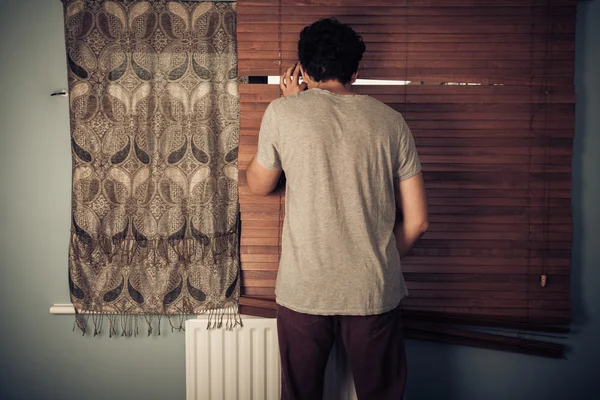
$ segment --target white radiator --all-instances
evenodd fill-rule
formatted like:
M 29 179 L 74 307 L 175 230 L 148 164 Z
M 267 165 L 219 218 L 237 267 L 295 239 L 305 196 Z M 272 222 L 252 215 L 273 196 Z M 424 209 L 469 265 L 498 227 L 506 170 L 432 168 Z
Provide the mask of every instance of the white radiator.
M 243 316 L 244 328 L 237 327 L 232 331 L 221 329 L 207 330 L 207 319 L 201 318 L 186 321 L 186 372 L 187 400 L 278 400 L 280 396 L 280 369 L 276 322 L 276 319 Z M 347 363 L 343 345 L 338 341 L 335 345 L 330 358 L 326 373 L 326 381 L 324 395 L 324 400 L 357 400 L 350 370 Z

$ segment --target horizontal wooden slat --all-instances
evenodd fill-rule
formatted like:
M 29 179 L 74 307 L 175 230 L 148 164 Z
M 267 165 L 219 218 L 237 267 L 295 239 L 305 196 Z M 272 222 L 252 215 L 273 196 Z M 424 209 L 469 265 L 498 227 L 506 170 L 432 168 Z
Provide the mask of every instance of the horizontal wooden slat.
M 382 44 L 389 43 L 398 49 L 406 43 L 487 43 L 506 43 L 543 43 L 547 41 L 548 37 L 546 33 L 496 33 L 492 34 L 470 33 L 410 33 L 406 32 L 401 34 L 389 33 L 381 30 L 376 33 L 365 33 L 362 35 L 367 46 L 376 43 Z M 281 37 L 282 43 L 290 43 L 285 47 L 292 45 L 297 45 L 299 32 L 291 33 L 286 32 L 278 33 L 277 31 L 265 32 L 264 30 L 258 33 L 250 32 L 240 33 L 238 40 L 239 43 L 268 41 L 277 44 Z M 574 33 L 558 33 L 552 35 L 553 41 L 569 43 L 574 41 Z
M 470 34 L 474 33 L 482 35 L 491 34 L 546 34 L 551 28 L 554 33 L 575 33 L 574 18 L 564 17 L 548 21 L 540 18 L 537 24 L 529 18 L 521 17 L 522 23 L 506 21 L 511 17 L 504 18 L 504 23 L 492 17 L 483 20 L 477 25 L 472 18 L 448 17 L 429 18 L 425 17 L 410 17 L 407 24 L 399 23 L 404 21 L 385 22 L 380 18 L 363 19 L 351 24 L 358 34 L 362 35 L 369 34 L 380 34 L 384 31 L 388 34 L 406 35 L 415 34 Z M 276 34 L 281 33 L 285 34 L 284 38 L 288 40 L 298 40 L 298 36 L 304 27 L 315 21 L 311 15 L 303 18 L 304 22 L 291 20 L 283 18 L 280 25 L 277 19 L 268 18 L 266 22 L 241 22 L 238 27 L 237 33 L 241 40 L 247 40 L 246 34 Z M 347 23 L 345 18 L 340 18 L 340 22 Z M 492 22 L 486 24 L 486 20 Z
M 281 4 L 282 15 L 352 15 L 356 16 L 377 15 L 399 16 L 400 15 L 446 16 L 468 15 L 472 16 L 491 15 L 573 15 L 575 11 L 576 0 L 553 0 L 550 9 L 546 8 L 547 3 L 536 0 L 514 0 L 510 2 L 491 0 L 486 2 L 474 0 L 467 2 L 459 2 L 440 0 L 436 3 L 427 3 L 423 1 L 411 0 L 405 0 L 371 1 L 367 3 L 357 0 L 324 0 L 320 1 L 312 0 L 282 0 L 280 4 L 279 0 L 240 0 L 238 4 L 238 12 L 242 15 L 259 15 L 264 14 L 268 11 L 277 15 L 277 9 Z
M 512 132 L 513 137 L 531 132 L 532 136 L 538 131 L 546 128 L 545 132 L 539 132 L 539 134 L 549 137 L 562 138 L 572 138 L 574 135 L 574 125 L 568 121 L 563 122 L 557 120 L 551 124 L 547 121 L 540 120 L 539 122 L 535 122 L 530 131 L 527 121 L 495 121 L 491 120 L 485 121 L 470 121 L 450 120 L 426 121 L 412 120 L 410 126 L 414 137 L 435 137 L 439 133 L 441 137 L 451 137 L 453 132 L 458 137 L 468 138 L 469 137 L 476 137 L 483 138 L 487 136 L 484 132 L 489 132 L 490 136 L 501 137 L 503 132 L 508 131 Z M 243 118 L 241 122 L 241 135 L 251 135 L 258 136 L 260 124 L 260 119 L 245 119 Z
M 429 213 L 431 216 L 440 215 L 448 215 L 461 216 L 468 215 L 491 216 L 527 216 L 533 218 L 560 216 L 569 216 L 571 213 L 570 207 L 533 207 L 524 205 L 520 206 L 493 205 L 487 204 L 480 205 L 464 204 L 468 202 L 462 202 L 459 204 L 447 204 L 452 202 L 435 201 L 429 203 Z M 241 203 L 240 208 L 242 213 L 261 213 L 267 215 L 278 215 L 284 212 L 279 204 L 267 204 Z
M 361 6 L 370 9 L 374 7 L 396 7 L 400 6 L 425 7 L 430 9 L 436 7 L 478 7 L 483 10 L 486 7 L 491 7 L 495 9 L 501 7 L 524 7 L 543 6 L 550 3 L 541 2 L 538 0 L 373 0 L 366 4 L 360 0 L 281 0 L 281 6 L 305 6 L 309 5 L 316 6 L 332 5 L 339 6 Z M 575 6 L 578 2 L 575 0 L 552 0 L 552 6 Z M 249 0 L 248 5 L 270 5 L 277 4 L 279 0 Z
M 554 87 L 543 90 L 539 88 L 523 86 L 497 85 L 466 86 L 454 85 L 413 85 L 397 86 L 375 85 L 362 85 L 352 87 L 357 93 L 372 95 L 380 94 L 411 95 L 466 95 L 470 96 L 489 95 L 497 96 L 514 95 L 544 95 L 551 96 L 556 94 L 563 95 L 574 95 L 573 88 Z M 240 84 L 239 89 L 240 95 L 242 100 L 263 101 L 269 102 L 280 96 L 279 87 L 275 85 L 259 84 Z M 479 103 L 478 97 L 471 98 L 470 103 Z M 254 95 L 258 97 L 246 97 L 250 95 Z M 571 103 L 575 97 L 571 97 Z M 529 97 L 522 97 L 526 100 Z
M 498 239 L 507 234 L 522 235 L 527 234 L 533 239 L 542 235 L 549 234 L 555 235 L 560 234 L 572 234 L 572 226 L 568 224 L 530 224 L 526 223 L 516 224 L 481 224 L 470 226 L 438 222 L 436 223 L 430 223 L 428 230 L 429 234 L 436 232 L 451 232 L 472 233 L 475 235 L 485 234 L 490 236 L 498 234 Z M 261 229 L 251 228 L 244 228 L 244 237 L 256 239 L 265 238 L 277 238 L 280 234 L 280 229 L 276 227 L 271 229 L 265 228 Z M 428 204 L 433 203 L 429 199 Z
M 569 138 L 539 137 L 525 137 L 521 136 L 511 137 L 509 132 L 504 133 L 507 136 L 497 137 L 490 137 L 485 134 L 488 132 L 482 132 L 480 137 L 458 137 L 447 131 L 442 130 L 430 137 L 424 137 L 420 135 L 414 135 L 416 144 L 418 148 L 435 146 L 440 147 L 524 147 L 538 147 L 542 148 L 547 147 L 572 149 L 573 145 L 573 140 Z M 246 151 L 249 149 L 256 150 L 258 142 L 258 135 L 240 135 L 240 146 L 243 147 L 240 151 Z
M 575 54 L 573 50 L 561 50 L 553 49 L 551 50 L 509 51 L 467 51 L 457 52 L 409 51 L 405 53 L 368 52 L 364 54 L 363 62 L 384 61 L 394 60 L 408 62 L 408 66 L 416 66 L 426 61 L 464 61 L 474 62 L 483 61 L 494 62 L 500 60 L 524 63 L 530 67 L 529 61 L 533 60 L 537 66 L 542 66 L 540 62 L 549 60 L 552 62 L 561 61 L 567 65 L 571 65 L 574 61 Z M 281 57 L 278 50 L 249 50 L 243 52 L 239 60 L 240 64 L 244 65 L 247 61 L 254 60 L 277 60 L 277 64 L 280 57 L 284 66 L 298 59 L 297 50 L 281 50 Z
M 573 104 L 542 104 L 531 106 L 521 103 L 474 103 L 478 98 L 471 98 L 471 103 L 445 102 L 428 102 L 420 103 L 410 102 L 404 103 L 403 96 L 397 96 L 399 102 L 386 101 L 385 103 L 391 107 L 400 111 L 406 118 L 425 119 L 447 119 L 447 118 L 472 120 L 505 117 L 509 114 L 511 120 L 525 119 L 529 121 L 532 113 L 541 114 L 549 120 L 560 119 L 572 119 L 575 109 Z M 255 103 L 243 102 L 240 111 L 244 114 L 244 118 L 261 118 L 268 105 L 267 103 Z
M 511 290 L 509 291 L 487 291 L 477 290 L 473 291 L 449 290 L 426 290 L 414 289 L 410 292 L 409 297 L 415 299 L 484 299 L 500 301 L 507 299 L 514 300 L 520 300 L 545 301 L 552 300 L 564 302 L 569 299 L 558 298 L 554 291 L 536 290 L 528 292 Z M 528 276 L 531 283 L 539 282 L 539 276 Z M 551 273 L 550 279 L 553 278 Z
M 449 265 L 476 266 L 522 266 L 541 267 L 545 266 L 554 267 L 566 267 L 570 265 L 570 259 L 557 257 L 549 259 L 541 257 L 529 256 L 522 257 L 482 256 L 475 256 L 471 257 L 465 256 L 445 257 L 444 255 L 438 256 L 418 256 L 413 255 L 402 258 L 402 265 L 412 265 L 417 266 L 430 265 Z
M 421 240 L 414 245 L 415 249 L 435 248 L 440 249 L 448 248 L 453 249 L 487 249 L 491 248 L 496 249 L 529 249 L 540 250 L 553 249 L 551 250 L 561 249 L 566 250 L 571 248 L 570 238 L 559 241 L 525 240 L 507 240 L 497 239 L 483 240 L 446 238 L 444 239 L 435 239 Z
M 255 262 L 246 262 L 242 264 L 242 269 L 247 270 L 273 270 L 277 271 L 279 267 L 279 263 Z
M 491 214 L 485 215 L 471 214 L 473 215 L 466 214 L 456 215 L 440 213 L 441 214 L 431 213 L 429 216 L 429 221 L 434 223 L 438 222 L 462 224 L 476 224 L 480 223 L 489 224 L 517 224 L 526 223 L 543 225 L 562 224 L 568 224 L 572 223 L 572 219 L 571 215 L 557 215 L 547 214 L 544 212 L 530 213 L 525 210 L 521 210 L 518 214 Z M 241 216 L 243 225 L 252 221 L 263 224 L 276 223 L 283 220 L 284 214 L 279 215 L 275 213 L 265 213 L 245 210 Z
M 479 248 L 467 247 L 462 247 L 440 246 L 446 243 L 437 241 L 434 248 L 431 244 L 428 246 L 417 246 L 412 249 L 406 257 L 406 263 L 411 263 L 410 259 L 427 257 L 433 259 L 432 265 L 435 265 L 435 259 L 441 257 L 450 257 L 459 259 L 472 260 L 471 264 L 459 263 L 461 266 L 465 265 L 490 263 L 493 261 L 497 264 L 508 264 L 512 259 L 520 260 L 524 258 L 532 259 L 532 271 L 539 271 L 533 267 L 551 267 L 558 264 L 552 262 L 554 258 L 558 260 L 562 260 L 564 265 L 564 260 L 570 258 L 570 251 L 567 247 L 562 249 L 556 248 L 533 249 L 523 248 L 515 248 L 509 247 L 488 249 L 483 246 L 479 246 Z M 242 246 L 241 258 L 242 264 L 247 263 L 266 263 L 270 264 L 279 262 L 278 246 Z M 467 245 L 473 244 L 465 241 Z M 488 245 L 492 241 L 487 241 Z
M 542 198 L 518 198 L 512 197 L 490 198 L 461 198 L 439 197 L 434 197 L 428 198 L 428 205 L 433 206 L 455 205 L 462 206 L 474 206 L 525 207 L 552 207 L 571 208 L 571 200 L 561 198 L 549 199 L 545 196 Z
M 532 279 L 540 282 L 540 276 L 545 273 L 552 277 L 555 274 L 567 274 L 571 271 L 569 266 L 560 267 L 530 266 L 514 266 L 510 265 L 492 266 L 470 265 L 471 266 L 458 265 L 440 265 L 432 263 L 431 264 L 419 265 L 403 264 L 402 269 L 403 273 L 413 273 L 417 272 L 432 273 L 461 273 L 484 274 L 514 274 L 525 273 L 536 276 Z M 526 292 L 523 296 L 527 296 Z
M 482 155 L 478 156 L 460 155 L 432 155 L 422 154 L 420 158 L 424 173 L 431 172 L 497 172 L 505 174 L 513 172 L 522 172 L 524 169 L 536 174 L 551 173 L 567 173 L 571 171 L 571 156 L 567 155 L 561 156 L 537 156 L 515 155 Z M 249 153 L 241 153 L 239 157 L 239 165 L 242 170 L 246 169 L 255 152 Z M 528 165 L 529 161 L 533 164 Z
M 461 314 L 466 316 L 470 315 L 479 314 L 487 315 L 491 317 L 495 316 L 500 320 L 509 317 L 519 319 L 523 321 L 529 321 L 533 323 L 562 324 L 569 323 L 571 313 L 571 309 L 546 309 L 524 308 L 519 309 L 507 308 L 464 307 L 448 307 L 444 306 L 434 307 L 412 306 L 405 309 L 416 312 L 442 312 L 445 314 Z
M 529 173 L 525 172 L 521 173 L 514 172 L 509 174 L 497 172 L 451 172 L 424 171 L 423 175 L 427 189 L 476 189 L 493 190 L 497 189 L 514 190 L 571 190 L 571 173 Z M 239 180 L 241 185 L 246 185 L 245 176 L 245 172 L 240 170 Z M 270 205 L 271 209 L 275 210 L 274 205 Z
M 526 273 L 515 274 L 497 273 L 455 273 L 451 272 L 445 273 L 404 272 L 404 276 L 406 281 L 412 284 L 417 282 L 427 284 L 434 282 L 441 282 L 454 283 L 453 287 L 460 289 L 460 285 L 465 285 L 465 289 L 476 291 L 485 291 L 484 286 L 488 284 L 514 284 L 517 289 L 519 285 L 532 286 L 530 290 L 543 292 L 547 292 L 548 287 L 544 288 L 539 285 L 539 279 L 535 279 Z M 267 280 L 276 279 L 277 271 L 273 270 L 251 270 L 243 272 L 246 279 L 256 280 L 259 279 Z M 563 290 L 568 290 L 569 274 L 555 274 L 549 283 L 556 286 L 550 286 L 550 291 Z
M 546 198 L 551 199 L 571 199 L 571 194 L 570 190 L 558 190 L 552 187 L 545 189 L 538 190 L 516 189 L 509 190 L 481 189 L 432 189 L 427 191 L 427 195 L 428 199 L 437 198 L 445 199 L 446 198 L 465 198 L 469 199 L 474 198 L 506 198 L 510 199 L 519 198 L 531 198 L 534 203 Z M 245 184 L 245 171 L 240 171 L 242 180 L 240 183 L 240 194 L 243 198 L 250 192 Z
M 470 159 L 475 158 L 479 156 L 484 157 L 490 157 L 489 163 L 493 163 L 493 156 L 530 156 L 529 163 L 538 163 L 542 157 L 547 157 L 541 161 L 552 163 L 552 157 L 565 156 L 569 156 L 573 153 L 571 146 L 549 147 L 525 146 L 487 146 L 473 147 L 475 146 L 462 147 L 458 142 L 453 146 L 446 146 L 442 147 L 422 145 L 418 147 L 419 156 L 430 155 L 439 155 L 462 156 L 470 158 L 463 161 L 468 163 Z M 253 155 L 256 151 L 256 146 L 252 145 L 240 150 L 241 154 L 249 154 Z M 524 164 L 528 163 L 526 158 Z
M 572 139 L 574 135 L 574 127 L 563 130 L 535 130 L 513 129 L 508 130 L 504 129 L 444 129 L 443 126 L 436 129 L 410 129 L 416 141 L 423 139 L 441 140 L 434 142 L 441 146 L 446 146 L 455 147 L 451 144 L 463 145 L 461 142 L 472 140 L 475 145 L 477 140 L 482 141 L 489 139 L 489 144 L 494 145 L 494 139 L 507 140 L 514 139 L 549 140 L 558 139 L 556 140 Z M 246 142 L 242 144 L 256 146 L 258 138 L 258 128 L 245 128 L 240 133 L 240 140 Z M 554 147 L 563 147 L 561 146 L 548 145 Z M 457 140 L 453 144 L 453 140 Z
M 257 307 L 267 309 L 276 309 L 276 305 L 272 302 L 259 299 L 249 298 L 247 297 L 241 300 L 240 301 L 240 305 L 255 307 Z
M 240 192 L 240 197 L 239 199 L 240 203 L 244 203 L 265 204 L 279 204 L 280 201 L 279 196 L 275 197 L 276 196 L 265 196 L 243 195 Z
M 569 310 L 569 300 L 555 300 L 505 299 L 467 298 L 463 299 L 447 298 L 443 298 L 443 304 L 447 307 L 474 307 L 490 309 L 504 308 L 527 309 L 542 309 L 565 310 Z M 439 298 L 426 298 L 408 297 L 403 301 L 405 307 L 409 308 L 413 306 L 422 307 L 434 307 L 439 306 L 441 302 Z
M 519 217 L 522 219 L 528 219 L 532 221 L 547 220 L 566 218 L 570 218 L 571 214 L 570 208 L 552 207 L 515 207 L 501 206 L 479 205 L 475 206 L 469 205 L 429 205 L 429 214 L 431 218 L 435 220 L 437 216 L 452 216 L 459 220 L 464 217 L 465 221 L 469 216 L 494 218 L 500 221 L 505 218 L 514 217 Z M 242 204 L 240 209 L 244 215 L 263 215 L 268 219 L 277 218 L 280 214 L 279 208 L 275 208 L 268 205 Z
M 417 247 L 410 250 L 407 256 L 432 257 L 482 257 L 480 258 L 494 257 L 523 258 L 523 257 L 546 258 L 571 258 L 571 251 L 568 249 L 547 249 L 541 250 L 531 249 L 495 249 L 485 249 L 481 248 L 477 249 L 453 248 L 421 248 Z
M 495 291 L 521 293 L 525 291 L 546 293 L 553 292 L 569 291 L 569 275 L 553 274 L 549 279 L 546 287 L 541 287 L 539 277 L 536 272 L 531 275 L 527 274 L 487 273 L 422 273 L 404 272 L 405 281 L 409 290 L 443 290 L 447 292 L 456 291 L 470 291 L 472 299 L 481 298 L 493 299 L 488 292 Z M 269 281 L 275 281 L 278 271 L 270 270 L 245 270 L 241 272 L 244 280 L 250 286 L 264 286 L 263 283 Z M 497 304 L 501 305 L 504 298 L 497 298 Z M 562 300 L 555 296 L 554 300 Z
M 473 160 L 468 164 L 465 163 L 461 164 L 462 160 L 458 160 L 450 158 L 446 158 L 442 161 L 450 161 L 454 164 L 442 163 L 427 163 L 431 158 L 425 156 L 421 158 L 422 162 L 423 171 L 440 172 L 440 171 L 457 172 L 500 172 L 504 173 L 524 170 L 519 164 L 513 164 L 517 159 L 512 159 L 507 162 L 500 160 L 491 165 L 489 159 L 485 160 L 485 163 L 477 163 L 477 160 Z M 563 158 L 551 164 L 533 164 L 527 168 L 533 173 L 566 173 L 571 171 L 571 159 Z M 250 161 L 250 157 L 245 157 L 242 155 L 239 162 L 239 167 L 244 170 L 247 168 Z
M 440 231 L 436 232 L 428 231 L 423 237 L 423 241 L 428 239 L 435 240 L 453 239 L 456 240 L 509 240 L 524 241 L 531 240 L 535 242 L 543 242 L 547 241 L 556 242 L 558 241 L 571 243 L 572 235 L 568 233 L 556 232 L 525 233 L 505 232 L 502 233 L 498 232 L 442 232 Z M 261 243 L 258 239 L 256 242 Z
M 402 271 L 405 273 L 432 273 L 489 274 L 524 274 L 533 275 L 532 281 L 539 282 L 541 274 L 548 274 L 552 280 L 554 275 L 562 275 L 570 273 L 570 267 L 567 259 L 562 266 L 548 265 L 538 262 L 537 265 L 519 265 L 509 264 L 510 258 L 497 258 L 498 262 L 502 265 L 482 265 L 481 258 L 471 257 L 472 265 L 465 265 L 461 263 L 455 263 L 437 264 L 433 260 L 425 264 L 412 264 L 406 261 L 402 263 Z M 278 263 L 266 262 L 244 262 L 242 265 L 242 270 L 247 271 L 278 271 Z M 519 292 L 521 296 L 527 296 L 527 293 Z M 415 296 L 415 292 L 410 294 Z
M 256 230 L 267 229 L 267 230 L 274 229 L 278 229 L 278 227 L 282 224 L 278 221 L 272 221 L 268 222 L 244 221 L 242 218 L 242 228 L 244 232 L 248 229 L 252 229 Z
M 498 113 L 476 113 L 472 114 L 468 113 L 443 114 L 437 113 L 407 113 L 404 118 L 411 128 L 411 130 L 426 129 L 430 130 L 438 128 L 454 129 L 477 130 L 488 129 L 493 130 L 516 129 L 520 130 L 533 129 L 564 130 L 572 129 L 574 125 L 574 115 L 561 116 L 543 115 L 534 115 L 533 118 L 526 119 L 524 114 L 517 114 L 513 115 Z M 241 129 L 247 130 L 248 128 L 259 129 L 263 112 L 247 112 L 241 122 Z M 402 112 L 403 106 L 393 107 Z
M 524 279 L 529 279 L 528 283 L 519 283 L 507 281 L 505 282 L 480 282 L 482 281 L 466 282 L 438 281 L 416 281 L 406 278 L 406 283 L 408 291 L 420 289 L 423 290 L 474 291 L 509 291 L 530 292 L 534 291 L 547 292 L 554 292 L 558 299 L 561 293 L 568 294 L 569 286 L 568 280 L 562 281 L 557 281 L 558 276 L 554 275 L 552 283 L 543 288 L 539 285 L 539 280 L 523 274 Z M 495 275 L 484 275 L 491 279 Z M 431 277 L 439 274 L 427 274 Z M 496 274 L 499 276 L 505 276 L 502 274 Z
M 274 286 L 275 284 L 275 280 L 256 280 L 244 278 L 244 272 L 242 272 L 242 276 L 246 287 L 259 287 Z
M 450 52 L 508 52 L 512 51 L 520 53 L 547 51 L 552 52 L 560 51 L 575 52 L 574 42 L 570 41 L 553 42 L 549 44 L 544 41 L 510 42 L 503 42 L 495 41 L 490 43 L 480 42 L 452 42 L 448 41 L 438 42 L 427 41 L 419 42 L 376 42 L 367 44 L 369 53 L 388 53 L 397 59 L 401 59 L 414 52 L 435 52 L 443 54 Z M 242 59 L 247 59 L 246 54 L 253 51 L 271 51 L 293 52 L 297 51 L 297 41 L 281 42 L 280 46 L 278 38 L 273 41 L 266 41 L 264 37 L 259 40 L 247 41 L 242 38 L 238 42 L 238 50 Z M 279 52 L 276 57 L 271 60 L 279 60 Z M 550 55 L 546 59 L 551 60 Z M 259 75 L 255 73 L 249 75 Z
M 561 258 L 570 257 L 570 242 L 557 241 L 555 242 L 543 242 L 541 241 L 533 242 L 530 247 L 528 242 L 521 245 L 516 241 L 488 240 L 423 240 L 414 246 L 409 253 L 410 255 L 429 256 L 441 256 L 446 255 L 450 256 L 471 257 L 515 257 L 519 258 L 528 256 L 533 257 L 559 257 Z
M 423 148 L 438 147 L 443 147 L 482 148 L 532 148 L 531 154 L 540 154 L 545 153 L 545 148 L 557 148 L 569 149 L 563 154 L 572 154 L 573 140 L 569 138 L 539 137 L 521 137 L 523 136 L 511 137 L 508 132 L 505 137 L 490 137 L 483 132 L 482 137 L 458 137 L 454 136 L 446 137 L 443 136 L 447 131 L 440 131 L 433 137 L 425 137 L 420 135 L 413 135 L 415 139 L 415 143 L 419 149 Z M 241 139 L 245 145 L 257 145 L 256 141 L 251 141 L 245 137 Z M 526 153 L 530 153 L 529 149 Z
M 475 224 L 486 223 L 495 224 L 507 224 L 511 225 L 525 223 L 529 223 L 533 226 L 537 225 L 550 226 L 553 224 L 568 224 L 572 223 L 572 219 L 570 215 L 549 216 L 545 215 L 529 215 L 526 211 L 519 215 L 505 215 L 501 216 L 493 215 L 450 215 L 438 214 L 430 215 L 429 219 L 431 223 L 441 222 L 445 223 L 468 224 L 470 223 Z
M 242 287 L 241 290 L 242 297 L 249 296 L 254 297 L 258 297 L 264 299 L 264 300 L 275 301 L 275 295 L 273 287 Z
M 267 318 L 276 318 L 276 313 L 275 309 L 267 309 L 259 307 L 255 307 L 244 305 L 240 300 L 239 312 L 243 315 L 247 315 L 260 317 Z M 241 299 L 244 299 L 243 295 Z
M 244 237 L 247 238 L 278 238 L 280 233 L 278 229 L 257 229 L 245 228 L 244 231 Z
M 549 25 L 572 25 L 575 20 L 575 16 L 570 8 L 561 9 L 557 7 L 551 9 L 530 7 L 525 14 L 522 9 L 503 7 L 482 12 L 474 18 L 469 13 L 474 10 L 469 9 L 463 14 L 459 14 L 456 9 L 449 7 L 444 9 L 445 15 L 408 15 L 404 16 L 393 15 L 397 7 L 388 7 L 390 13 L 381 15 L 370 13 L 368 9 L 357 15 L 344 14 L 344 10 L 349 11 L 349 7 L 326 10 L 326 7 L 320 7 L 314 14 L 307 8 L 303 8 L 303 12 L 283 13 L 280 18 L 275 8 L 252 8 L 243 5 L 237 20 L 239 33 L 245 32 L 254 25 L 262 25 L 268 30 L 274 26 L 294 32 L 299 32 L 303 27 L 312 23 L 318 19 L 317 15 L 337 15 L 337 19 L 341 22 L 352 26 L 358 32 L 371 28 L 386 32 L 388 28 L 408 30 L 426 26 L 422 31 L 427 32 L 437 26 L 471 26 L 475 27 L 502 26 L 526 26 L 530 28 L 527 32 L 535 31 L 540 28 L 547 29 Z M 286 7 L 282 7 L 282 11 L 292 11 Z M 416 11 L 413 9 L 405 9 L 408 13 Z
M 278 236 L 274 237 L 266 237 L 254 238 L 245 236 L 241 240 L 241 244 L 242 246 L 249 245 L 261 245 L 270 246 L 268 245 L 278 246 L 278 245 L 280 241 Z
M 559 190 L 551 187 L 546 190 L 526 190 L 513 189 L 509 190 L 479 189 L 472 190 L 464 189 L 432 189 L 427 191 L 427 195 L 428 199 L 435 198 L 492 198 L 531 198 L 533 202 L 541 198 L 555 198 L 570 199 L 571 195 L 570 190 Z

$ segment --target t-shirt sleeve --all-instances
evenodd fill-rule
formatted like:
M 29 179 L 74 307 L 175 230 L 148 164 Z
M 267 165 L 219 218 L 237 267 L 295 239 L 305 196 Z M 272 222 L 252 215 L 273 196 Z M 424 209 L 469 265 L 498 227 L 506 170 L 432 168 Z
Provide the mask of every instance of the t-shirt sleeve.
M 404 119 L 403 118 L 399 125 L 399 140 L 398 151 L 396 160 L 396 166 L 394 170 L 394 179 L 401 181 L 411 178 L 421 172 L 421 166 L 412 134 Z
M 279 133 L 273 102 L 267 108 L 263 117 L 259 133 L 257 156 L 256 161 L 265 168 L 270 170 L 281 169 L 281 162 L 279 148 Z

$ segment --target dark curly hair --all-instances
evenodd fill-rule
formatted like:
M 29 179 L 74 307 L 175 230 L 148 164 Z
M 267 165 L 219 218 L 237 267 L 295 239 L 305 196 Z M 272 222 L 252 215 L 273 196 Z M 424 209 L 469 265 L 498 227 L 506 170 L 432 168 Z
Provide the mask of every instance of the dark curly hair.
M 308 75 L 317 82 L 333 80 L 346 84 L 350 82 L 354 73 L 358 70 L 359 63 L 366 48 L 361 37 L 349 26 L 341 23 L 334 18 L 328 18 L 319 20 L 301 30 L 298 46 L 298 55 L 300 63 Z

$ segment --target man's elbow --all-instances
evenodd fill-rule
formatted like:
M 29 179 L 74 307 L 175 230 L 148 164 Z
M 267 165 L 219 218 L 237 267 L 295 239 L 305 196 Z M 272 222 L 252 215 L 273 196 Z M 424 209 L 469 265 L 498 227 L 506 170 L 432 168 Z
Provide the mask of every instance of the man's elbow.
M 265 187 L 264 185 L 257 184 L 255 183 L 251 184 L 249 180 L 248 183 L 248 187 L 250 191 L 253 195 L 260 196 L 266 196 L 270 194 L 273 190 L 273 189 Z
M 428 231 L 429 225 L 427 218 L 426 218 L 422 220 L 418 228 L 421 235 Z
M 422 217 L 424 218 L 420 218 L 413 220 L 410 224 L 412 232 L 413 231 L 420 236 L 424 234 L 428 229 L 429 225 L 427 217 Z
M 251 172 L 247 172 L 247 185 L 250 191 L 253 195 L 260 196 L 266 196 L 272 192 L 274 189 L 264 184 L 256 177 Z

